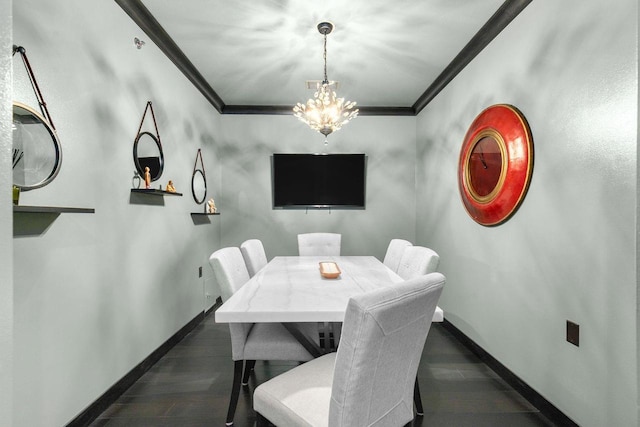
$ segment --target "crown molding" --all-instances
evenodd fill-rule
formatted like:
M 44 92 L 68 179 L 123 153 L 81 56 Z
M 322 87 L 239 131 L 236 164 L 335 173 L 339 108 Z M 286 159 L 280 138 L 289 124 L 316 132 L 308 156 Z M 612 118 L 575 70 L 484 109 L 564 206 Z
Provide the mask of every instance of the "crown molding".
M 255 105 L 225 105 L 221 113 L 223 114 L 268 115 L 292 115 L 293 105 L 287 106 Z M 359 106 L 359 116 L 416 116 L 415 112 L 412 107 L 377 107 Z
M 501 6 L 472 38 L 467 44 L 427 89 L 416 101 L 412 107 L 417 115 L 459 74 L 492 40 L 523 10 L 533 0 L 506 0 Z
M 140 0 L 114 0 L 177 67 L 195 86 L 220 114 L 291 115 L 293 106 L 247 105 L 226 105 L 222 99 L 215 91 L 189 59 Z M 371 107 L 365 106 L 359 107 L 359 116 L 416 116 L 505 28 L 509 25 L 522 10 L 532 2 L 532 0 L 506 0 L 443 71 L 416 101 L 411 107 L 401 107 L 381 106 Z
M 160 49 L 195 86 L 214 107 L 221 114 L 225 106 L 224 102 L 184 53 L 140 0 L 114 0 Z

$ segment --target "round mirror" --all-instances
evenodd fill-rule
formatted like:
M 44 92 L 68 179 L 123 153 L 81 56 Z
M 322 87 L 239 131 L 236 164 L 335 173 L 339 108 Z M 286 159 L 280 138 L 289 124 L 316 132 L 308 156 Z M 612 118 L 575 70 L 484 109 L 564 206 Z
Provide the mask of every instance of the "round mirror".
M 207 193 L 207 185 L 205 176 L 202 170 L 198 169 L 193 171 L 192 177 L 192 181 L 191 185 L 193 198 L 197 204 L 201 204 L 205 202 L 206 197 Z
M 30 107 L 14 101 L 13 108 L 12 136 L 13 140 L 13 184 L 24 191 L 42 187 L 46 185 L 54 179 L 58 173 L 61 165 L 62 155 L 60 144 L 54 129 L 40 114 Z
M 156 181 L 161 177 L 164 165 L 164 158 L 161 144 L 156 136 L 149 132 L 142 132 L 137 135 L 133 148 L 133 155 L 135 167 L 140 176 L 144 176 L 145 171 L 145 167 L 149 167 L 151 177 L 151 181 Z

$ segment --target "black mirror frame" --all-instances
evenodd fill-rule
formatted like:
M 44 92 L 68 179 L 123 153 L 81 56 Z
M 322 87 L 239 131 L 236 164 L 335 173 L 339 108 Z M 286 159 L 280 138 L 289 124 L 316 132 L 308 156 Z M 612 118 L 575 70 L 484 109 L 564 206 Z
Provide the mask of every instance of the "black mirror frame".
M 144 176 L 144 171 L 140 163 L 137 151 L 140 138 L 144 135 L 150 136 L 153 140 L 158 148 L 159 154 L 159 170 L 157 176 L 151 175 L 151 182 L 156 181 L 162 176 L 164 168 L 164 156 L 161 143 L 157 137 L 153 134 L 145 131 L 146 132 L 139 132 L 137 135 L 133 145 L 133 157 L 135 166 L 140 176 Z
M 201 149 L 198 149 L 195 160 L 194 164 L 194 168 L 192 174 L 191 186 L 192 194 L 194 201 L 199 205 L 205 203 L 207 195 L 208 190 L 205 170 L 202 156 Z M 198 172 L 201 174 L 204 182 L 204 187 L 205 191 L 202 200 L 198 199 L 195 190 L 195 177 Z M 198 159 L 200 159 L 201 169 L 198 169 L 197 166 Z
M 14 101 L 13 104 L 13 108 L 17 107 L 28 111 L 40 120 L 41 124 L 45 126 L 52 139 L 55 153 L 55 163 L 51 172 L 44 180 L 32 185 L 19 185 L 14 182 L 13 185 L 20 188 L 21 191 L 27 191 L 43 187 L 53 181 L 60 171 L 62 160 L 62 149 L 54 127 L 40 114 L 34 109 L 22 103 Z

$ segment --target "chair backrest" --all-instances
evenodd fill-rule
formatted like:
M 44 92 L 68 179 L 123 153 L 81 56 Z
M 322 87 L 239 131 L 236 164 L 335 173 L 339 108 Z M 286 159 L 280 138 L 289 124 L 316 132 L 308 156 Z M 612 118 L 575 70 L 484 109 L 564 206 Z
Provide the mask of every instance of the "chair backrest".
M 407 280 L 430 273 L 435 272 L 439 264 L 439 257 L 437 253 L 431 249 L 419 246 L 413 246 L 409 247 L 406 247 L 404 251 L 398 267 L 397 274 L 405 280 Z
M 380 289 L 353 297 L 348 304 L 343 325 L 342 334 L 336 357 L 331 396 L 328 426 L 379 426 L 404 425 L 413 419 L 413 402 L 414 384 L 423 349 L 437 303 L 445 282 L 444 276 L 439 273 L 432 273 L 389 287 Z
M 341 247 L 341 234 L 333 233 L 308 233 L 304 234 L 298 234 L 298 247 L 300 256 L 339 256 Z
M 252 277 L 268 263 L 267 257 L 263 245 L 261 241 L 257 239 L 251 239 L 241 243 L 240 249 L 246 265 L 250 277 Z
M 392 239 L 389 244 L 384 258 L 383 263 L 394 272 L 397 272 L 402 256 L 404 252 L 405 248 L 412 246 L 412 243 L 406 240 L 400 239 Z
M 229 298 L 250 279 L 244 259 L 239 248 L 235 247 L 227 247 L 216 251 L 209 257 L 209 262 L 214 272 L 215 277 L 220 287 L 222 301 L 224 302 Z

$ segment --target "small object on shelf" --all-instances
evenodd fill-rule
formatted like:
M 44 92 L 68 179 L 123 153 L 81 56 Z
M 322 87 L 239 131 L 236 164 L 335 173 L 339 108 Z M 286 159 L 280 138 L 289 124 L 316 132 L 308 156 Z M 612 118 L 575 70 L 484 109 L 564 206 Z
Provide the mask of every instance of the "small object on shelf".
M 19 204 L 20 188 L 14 185 L 13 188 L 13 204 L 17 206 Z
M 24 154 L 24 153 L 22 150 L 13 148 L 13 167 L 15 170 L 16 165 L 19 163 L 22 158 Z
M 335 279 L 340 276 L 341 272 L 338 266 L 335 262 L 320 262 L 319 264 L 320 272 L 321 276 L 328 279 Z
M 151 176 L 149 167 L 145 167 L 144 172 L 145 188 L 150 190 Z
M 135 172 L 134 170 L 134 175 L 132 179 L 132 188 L 134 188 L 139 189 L 141 184 L 141 178 L 137 170 Z
M 166 191 L 168 192 L 175 193 L 176 191 L 176 190 L 173 184 L 172 180 L 169 180 L 167 185 L 166 187 Z
M 207 213 L 212 214 L 213 214 L 217 213 L 217 209 L 213 198 L 211 198 L 207 203 Z

